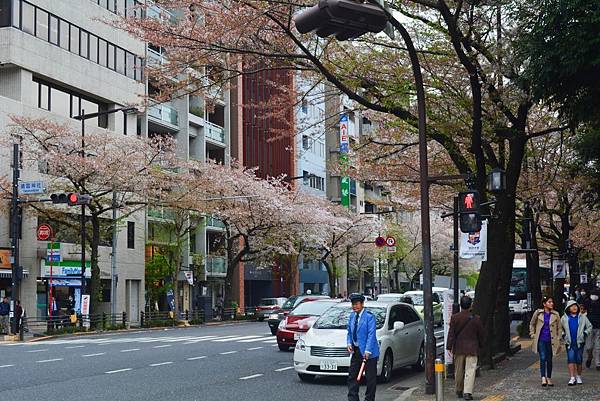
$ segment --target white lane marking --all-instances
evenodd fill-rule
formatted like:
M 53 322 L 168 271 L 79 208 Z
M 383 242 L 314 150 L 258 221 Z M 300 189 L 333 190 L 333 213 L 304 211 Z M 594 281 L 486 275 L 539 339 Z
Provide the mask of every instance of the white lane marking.
M 5 368 L 12 367 L 15 365 L 9 364 L 5 365 L 0 365 L 0 368 Z
M 105 374 L 111 374 L 124 372 L 132 370 L 132 368 L 123 368 L 125 369 L 121 369 L 109 371 L 105 372 Z
M 252 347 L 254 348 L 250 348 L 246 349 L 249 351 L 261 349 L 264 347 Z
M 70 349 L 85 348 L 85 346 L 83 345 L 79 345 L 75 346 L 68 346 L 64 348 L 66 349 Z
M 104 355 L 107 353 L 103 352 L 102 353 L 98 353 L 82 355 L 82 357 L 92 357 Z
M 234 341 L 245 340 L 247 339 L 261 337 L 259 336 L 254 335 L 250 335 L 248 336 L 244 336 L 229 338 L 222 338 L 215 340 L 212 341 L 214 342 L 223 342 Z
M 289 366 L 289 367 L 280 368 L 275 370 L 275 372 L 280 372 L 292 369 L 294 368 L 293 366 Z
M 166 361 L 168 362 L 164 362 L 151 364 L 148 366 L 155 367 L 160 366 L 169 365 L 173 363 L 172 361 Z
M 191 361 L 195 360 L 204 359 L 208 357 L 206 356 L 198 356 L 196 357 L 191 357 L 186 359 L 186 360 Z
M 121 350 L 120 352 L 124 353 L 129 352 L 140 351 L 140 349 L 138 348 L 132 348 L 134 349 L 129 349 Z
M 252 375 L 244 377 L 239 378 L 239 380 L 247 380 L 263 376 L 263 374 L 256 374 Z
M 266 344 L 275 343 L 277 342 L 277 339 L 270 339 L 272 340 L 263 341 L 263 343 L 268 343 Z
M 64 359 L 62 358 L 54 358 L 56 359 L 52 359 L 36 361 L 38 363 L 45 363 L 52 362 L 61 361 Z
M 168 344 L 164 345 L 162 345 L 151 347 L 154 348 L 161 348 L 172 347 L 172 345 Z
M 270 346 L 274 347 L 277 347 L 279 345 L 277 344 L 274 344 Z
M 239 351 L 230 351 L 226 352 L 221 352 L 220 355 L 227 355 L 236 353 Z
M 32 350 L 26 351 L 29 353 L 44 352 L 49 350 L 47 349 L 40 349 L 38 350 Z
M 238 341 L 237 342 L 241 343 L 245 343 L 256 342 L 266 340 L 272 340 L 273 338 L 273 336 L 268 336 L 266 337 L 262 337 L 250 339 Z

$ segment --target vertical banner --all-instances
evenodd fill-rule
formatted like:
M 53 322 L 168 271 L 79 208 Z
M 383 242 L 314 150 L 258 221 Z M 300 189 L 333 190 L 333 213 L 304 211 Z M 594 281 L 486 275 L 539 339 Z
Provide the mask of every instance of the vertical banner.
M 90 313 L 90 295 L 85 295 L 85 294 L 81 296 L 81 311 L 83 323 L 84 327 L 89 328 L 90 326 L 89 311 Z
M 450 320 L 452 316 L 453 312 L 453 307 L 454 297 L 453 290 L 447 290 L 443 292 L 443 309 L 444 331 L 444 350 L 445 356 L 444 361 L 446 365 L 452 364 L 453 360 L 452 356 L 446 349 L 448 335 L 450 324 Z
M 459 248 L 459 258 L 476 261 L 487 261 L 487 220 L 482 221 L 481 231 L 470 233 L 460 233 Z
M 348 114 L 342 114 L 339 121 L 340 129 L 340 157 L 339 155 L 340 164 L 344 169 L 348 167 L 349 139 L 348 124 L 349 126 L 348 118 Z M 346 207 L 350 207 L 350 178 L 346 176 L 342 176 L 340 185 L 341 189 L 341 205 Z
M 566 261 L 563 259 L 555 259 L 552 261 L 553 277 L 555 279 L 562 279 L 566 278 Z

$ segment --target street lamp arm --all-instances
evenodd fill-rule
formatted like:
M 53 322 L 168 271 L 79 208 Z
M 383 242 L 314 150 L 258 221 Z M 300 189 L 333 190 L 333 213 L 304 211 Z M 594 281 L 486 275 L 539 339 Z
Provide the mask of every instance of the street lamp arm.
M 137 112 L 139 110 L 135 107 L 131 106 L 129 107 L 124 107 L 103 111 L 92 113 L 78 115 L 73 117 L 73 119 L 80 120 L 85 120 L 111 114 L 118 112 L 131 113 Z

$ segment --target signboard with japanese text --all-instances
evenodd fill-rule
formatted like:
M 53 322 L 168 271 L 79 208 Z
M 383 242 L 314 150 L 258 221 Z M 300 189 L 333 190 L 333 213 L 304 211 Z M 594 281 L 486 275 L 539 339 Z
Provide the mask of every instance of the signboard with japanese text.
M 482 222 L 481 230 L 477 232 L 467 233 L 460 232 L 459 251 L 459 255 L 461 259 L 464 259 L 476 261 L 487 261 L 487 220 L 482 221 Z
M 349 143 L 349 134 L 348 130 L 349 124 L 348 114 L 342 114 L 340 118 L 340 136 L 339 134 L 340 142 L 340 153 L 339 160 L 342 167 L 346 168 L 348 163 Z M 342 176 L 340 181 L 341 201 L 341 205 L 346 207 L 350 207 L 350 178 L 346 176 L 347 177 Z
M 46 192 L 45 184 L 41 181 L 19 181 L 19 187 L 18 191 L 20 195 L 25 195 L 42 194 Z
M 0 249 L 0 270 L 3 269 L 10 269 L 12 268 L 11 263 L 11 259 L 12 251 L 9 249 Z

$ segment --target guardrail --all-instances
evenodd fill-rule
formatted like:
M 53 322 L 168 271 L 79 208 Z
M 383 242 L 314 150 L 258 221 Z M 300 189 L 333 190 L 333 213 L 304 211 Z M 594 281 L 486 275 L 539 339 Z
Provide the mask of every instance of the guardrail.
M 106 313 L 89 315 L 83 316 L 79 314 L 75 315 L 63 315 L 48 317 L 38 317 L 34 318 L 23 316 L 21 323 L 21 333 L 27 333 L 34 336 L 75 333 L 93 330 L 105 331 L 123 329 L 127 328 L 129 323 L 126 311 L 118 314 L 110 314 Z

